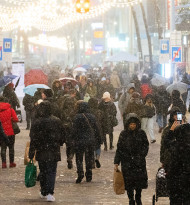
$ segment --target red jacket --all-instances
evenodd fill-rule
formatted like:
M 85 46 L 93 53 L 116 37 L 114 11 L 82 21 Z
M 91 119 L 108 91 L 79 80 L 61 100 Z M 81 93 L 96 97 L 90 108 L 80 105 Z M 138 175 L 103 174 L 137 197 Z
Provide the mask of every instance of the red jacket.
M 18 122 L 18 119 L 15 111 L 12 109 L 10 104 L 8 103 L 0 102 L 0 120 L 2 124 L 5 134 L 8 136 L 14 135 L 14 132 L 12 126 L 12 121 L 17 122 Z
M 150 84 L 142 84 L 141 87 L 141 93 L 143 100 L 145 98 L 147 94 L 152 94 L 152 90 L 149 85 Z

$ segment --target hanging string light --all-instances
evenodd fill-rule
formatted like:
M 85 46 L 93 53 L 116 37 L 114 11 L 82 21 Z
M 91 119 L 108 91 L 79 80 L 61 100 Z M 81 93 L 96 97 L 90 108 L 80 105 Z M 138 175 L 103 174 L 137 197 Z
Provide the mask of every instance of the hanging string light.
M 19 27 L 25 31 L 30 30 L 32 27 L 43 31 L 53 31 L 61 28 L 67 24 L 72 23 L 78 21 L 82 19 L 89 19 L 101 15 L 106 12 L 113 7 L 122 7 L 129 6 L 134 4 L 138 4 L 141 0 L 130 0 L 130 2 L 127 0 L 99 0 L 98 4 L 92 5 L 88 13 L 80 14 L 76 12 L 75 5 L 75 0 L 15 0 L 1 0 L 0 5 L 0 13 L 2 14 L 0 17 L 0 27 L 5 31 L 9 31 Z

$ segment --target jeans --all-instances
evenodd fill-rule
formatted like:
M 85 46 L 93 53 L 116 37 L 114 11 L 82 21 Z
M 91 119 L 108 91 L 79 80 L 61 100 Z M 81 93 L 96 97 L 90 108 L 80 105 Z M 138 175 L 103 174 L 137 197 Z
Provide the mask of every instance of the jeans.
M 159 114 L 157 114 L 157 119 L 156 120 L 159 126 L 159 127 L 164 128 L 166 127 L 167 123 L 167 115 Z
M 76 150 L 76 158 L 77 172 L 79 177 L 83 177 L 84 176 L 83 165 L 83 155 L 85 155 L 86 172 L 85 174 L 87 179 L 92 179 L 92 166 L 94 159 L 94 148 L 90 146 L 86 147 L 84 147 L 78 150 Z
M 14 161 L 14 147 L 15 141 L 15 137 L 14 135 L 12 136 L 8 136 L 9 142 L 7 145 L 5 141 L 2 141 L 1 144 L 1 154 L 2 162 L 6 162 L 6 150 L 8 146 L 9 150 L 9 157 L 10 163 L 13 163 Z
M 45 196 L 49 194 L 54 194 L 54 189 L 56 176 L 57 162 L 55 161 L 47 161 L 49 162 L 43 161 L 39 161 L 40 176 L 39 177 L 40 181 L 41 193 L 44 197 Z
M 153 117 L 151 118 L 142 118 L 142 124 L 141 128 L 145 131 L 148 136 L 149 133 L 151 140 L 155 140 L 154 129 L 153 124 L 154 126 L 154 121 Z

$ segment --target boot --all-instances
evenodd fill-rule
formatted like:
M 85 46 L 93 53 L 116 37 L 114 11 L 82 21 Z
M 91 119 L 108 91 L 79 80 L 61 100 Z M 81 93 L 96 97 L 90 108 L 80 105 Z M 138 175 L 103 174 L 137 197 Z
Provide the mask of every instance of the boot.
M 84 177 L 84 176 L 79 175 L 76 181 L 77 185 L 78 183 L 82 183 L 81 182 Z
M 162 133 L 163 128 L 161 127 L 159 127 L 159 131 L 157 132 Z
M 12 168 L 16 167 L 16 163 L 12 162 L 12 164 L 11 162 L 9 167 Z
M 129 201 L 129 205 L 135 205 L 135 200 L 134 199 L 130 199 Z
M 110 149 L 111 151 L 114 147 L 112 142 L 110 142 Z
M 6 162 L 2 162 L 2 168 L 7 168 Z

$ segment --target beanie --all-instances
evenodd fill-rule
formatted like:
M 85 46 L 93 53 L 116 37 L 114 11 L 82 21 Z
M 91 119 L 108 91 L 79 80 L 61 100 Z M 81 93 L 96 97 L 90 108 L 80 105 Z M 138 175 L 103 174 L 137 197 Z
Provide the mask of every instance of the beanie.
M 108 98 L 106 99 L 110 99 L 110 93 L 108 92 L 106 92 L 104 93 L 102 98 L 104 99 Z

